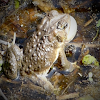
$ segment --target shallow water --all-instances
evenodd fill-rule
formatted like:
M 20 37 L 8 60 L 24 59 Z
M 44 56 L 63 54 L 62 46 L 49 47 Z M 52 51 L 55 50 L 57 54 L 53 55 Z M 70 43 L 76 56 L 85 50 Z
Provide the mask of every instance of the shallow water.
M 28 1 L 24 2 L 26 3 L 21 2 L 20 8 L 14 10 L 14 5 L 15 4 L 11 3 L 11 6 L 8 6 L 9 2 L 5 3 L 4 1 L 6 0 L 2 0 L 2 4 L 4 3 L 6 6 L 11 7 L 10 9 L 4 7 L 4 12 L 1 8 L 0 22 L 1 20 L 0 33 L 0 39 L 11 42 L 13 37 L 13 33 L 16 32 L 17 34 L 17 38 L 16 43 L 20 45 L 21 48 L 23 48 L 23 44 L 25 39 L 34 31 L 35 31 L 37 24 L 39 24 L 41 17 L 39 17 L 39 14 L 43 15 L 41 16 L 43 17 L 47 11 L 49 11 L 53 9 L 55 9 L 62 13 L 68 13 L 73 16 L 76 20 L 78 25 L 78 29 L 77 33 L 75 37 L 71 42 L 70 44 L 74 45 L 75 47 L 75 51 L 73 52 L 71 57 L 67 57 L 69 61 L 73 62 L 77 61 L 81 52 L 81 44 L 84 43 L 85 43 L 86 48 L 90 49 L 89 50 L 89 54 L 90 54 L 95 57 L 100 63 L 100 30 L 99 32 L 97 36 L 96 37 L 97 32 L 97 28 L 96 26 L 97 22 L 100 18 L 100 1 L 98 0 L 87 0 L 89 1 L 83 0 L 51 0 L 53 1 L 44 0 L 44 2 L 37 0 L 38 1 L 34 0 L 34 3 L 31 3 L 32 0 Z M 30 80 L 28 79 L 24 79 L 23 81 L 19 79 L 14 81 L 8 80 L 4 77 L 2 73 L 1 72 L 0 83 L 0 87 L 5 95 L 9 100 L 29 100 L 27 99 L 34 100 L 38 99 L 43 100 L 55 100 L 56 98 L 57 97 L 53 94 L 46 93 L 46 91 L 40 88 L 34 86 Z M 86 83 L 83 81 L 88 78 L 87 75 L 89 71 L 93 71 L 94 74 L 94 70 L 91 70 L 90 66 L 85 73 L 84 70 L 84 66 L 80 73 L 82 73 L 85 78 L 82 78 L 81 81 L 80 81 L 80 77 L 76 74 L 73 78 L 74 73 L 72 76 L 70 74 L 67 78 L 67 79 L 63 84 L 62 80 L 65 80 L 66 78 L 63 76 L 56 77 L 56 75 L 52 78 L 57 78 L 61 77 L 59 80 L 62 78 L 61 83 L 57 82 L 56 83 L 64 88 L 66 87 L 65 84 L 70 84 L 74 78 L 76 79 L 66 91 L 65 94 L 69 93 L 76 92 L 74 88 L 78 84 L 82 84 L 80 85 L 85 84 L 86 87 L 88 83 L 86 81 Z M 6 50 L 7 46 L 0 44 L 0 50 Z M 30 16 L 34 15 L 34 11 L 36 15 L 37 14 L 38 17 L 33 17 L 33 18 Z M 50 80 L 54 83 L 55 83 L 55 79 Z M 11 16 L 8 12 L 9 9 L 12 15 Z M 46 4 L 45 5 L 44 9 L 42 3 Z M 94 99 L 98 100 L 100 99 L 97 99 L 94 95 Z M 79 90 L 81 94 L 79 95 L 82 95 L 82 91 L 81 91 Z M 97 79 L 98 75 L 94 77 Z M 78 100 L 74 98 L 73 100 Z M 82 83 L 80 83 L 78 82 L 83 82 Z M 78 88 L 75 89 L 78 89 L 79 87 L 78 85 Z M 49 5 L 49 6 L 46 5 L 50 4 Z M 99 89 L 100 87 L 100 86 L 98 87 Z M 80 89 L 82 90 L 84 88 Z

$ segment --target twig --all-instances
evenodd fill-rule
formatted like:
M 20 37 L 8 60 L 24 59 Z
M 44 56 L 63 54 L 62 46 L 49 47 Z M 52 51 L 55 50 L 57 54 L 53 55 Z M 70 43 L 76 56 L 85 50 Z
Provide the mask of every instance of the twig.
M 85 1 L 80 4 L 75 6 L 75 8 L 79 9 L 80 8 L 83 6 L 83 7 L 87 4 L 91 2 L 93 0 L 87 0 L 89 1 Z
M 97 38 L 99 31 L 99 29 L 97 29 L 97 32 L 94 38 L 93 37 L 93 41 Z
M 81 53 L 77 61 L 77 65 L 80 65 L 80 63 L 84 56 L 88 54 L 89 53 L 89 49 L 88 49 L 84 52 L 85 45 L 83 44 L 81 48 Z
M 72 93 L 65 95 L 57 96 L 56 99 L 59 100 L 64 100 L 74 98 L 79 97 L 79 92 L 74 92 L 76 93 Z
M 66 45 L 74 45 L 76 47 L 81 47 L 82 45 L 83 44 L 86 46 L 84 47 L 96 48 L 96 47 L 100 47 L 100 44 L 95 44 L 83 43 L 76 43 L 72 42 L 73 43 L 69 43 Z
M 84 25 L 84 27 L 85 27 L 92 23 L 93 22 L 93 18 L 91 18 L 91 19 L 87 21 Z
M 63 96 L 64 93 L 68 88 L 74 81 L 71 81 L 68 85 L 64 90 L 62 93 Z
M 2 91 L 0 87 L 0 94 L 4 99 L 5 100 L 9 100 L 7 98 Z
M 4 41 L 5 40 L 0 40 L 0 44 L 8 45 L 8 42 Z

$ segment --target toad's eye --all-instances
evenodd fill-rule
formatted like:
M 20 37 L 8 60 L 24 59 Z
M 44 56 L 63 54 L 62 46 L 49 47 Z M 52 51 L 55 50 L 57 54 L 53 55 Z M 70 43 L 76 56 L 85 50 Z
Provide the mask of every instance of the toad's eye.
M 62 30 L 67 28 L 68 27 L 68 23 L 67 23 L 64 25 L 63 23 L 59 22 L 57 24 L 57 29 L 61 29 Z
M 66 29 L 68 27 L 68 23 L 66 23 L 63 28 L 64 29 Z
M 58 22 L 57 25 L 57 29 L 61 29 L 62 26 L 60 22 Z

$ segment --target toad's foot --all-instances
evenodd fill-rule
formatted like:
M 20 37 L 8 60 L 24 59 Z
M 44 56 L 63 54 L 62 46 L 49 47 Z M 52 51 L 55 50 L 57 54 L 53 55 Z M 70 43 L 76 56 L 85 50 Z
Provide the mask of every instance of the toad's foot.
M 34 84 L 38 85 L 42 87 L 49 92 L 54 93 L 55 90 L 54 87 L 49 80 L 48 81 L 46 77 L 41 75 L 36 75 L 38 76 L 31 76 L 30 78 Z
M 77 65 L 75 61 L 74 63 L 70 63 L 70 68 L 66 70 L 61 70 L 57 68 L 57 72 L 61 73 L 59 74 L 67 75 L 72 72 L 76 69 L 79 69 L 81 67 Z

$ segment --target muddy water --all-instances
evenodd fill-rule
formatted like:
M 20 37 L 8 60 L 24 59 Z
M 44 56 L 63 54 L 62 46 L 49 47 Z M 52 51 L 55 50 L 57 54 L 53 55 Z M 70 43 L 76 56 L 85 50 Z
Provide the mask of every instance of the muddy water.
M 63 13 L 68 13 L 74 17 L 76 19 L 78 26 L 77 34 L 73 40 L 74 41 L 71 41 L 70 45 L 74 45 L 74 49 L 70 57 L 67 53 L 67 57 L 69 61 L 73 62 L 77 61 L 81 53 L 81 47 L 82 43 L 85 43 L 86 48 L 90 49 L 89 50 L 89 54 L 90 54 L 95 57 L 100 63 L 100 30 L 97 35 L 97 31 L 98 29 L 96 26 L 97 22 L 100 18 L 100 1 L 98 0 L 87 0 L 89 1 L 83 0 L 55 0 L 50 1 L 46 0 L 41 0 L 43 1 L 37 0 L 33 0 L 33 2 L 31 2 L 32 0 L 24 2 L 20 2 L 19 8 L 15 9 L 15 4 L 10 1 L 4 0 L 2 0 L 2 8 L 0 13 L 2 13 L 0 16 L 1 25 L 0 28 L 0 39 L 11 42 L 13 37 L 13 33 L 16 32 L 17 34 L 17 38 L 16 42 L 22 49 L 23 47 L 23 43 L 26 38 L 34 31 L 36 30 L 37 23 L 38 25 L 41 20 L 40 16 L 44 17 L 45 13 L 53 9 L 55 9 L 60 12 Z M 47 93 L 43 88 L 36 86 L 28 79 L 23 79 L 19 77 L 19 79 L 14 80 L 10 80 L 6 79 L 2 72 L 1 74 L 0 81 L 0 87 L 5 96 L 10 100 L 29 100 L 27 99 L 34 100 L 38 99 L 41 100 L 55 100 L 56 98 L 55 94 Z M 64 94 L 76 92 L 79 91 L 81 96 L 86 94 L 87 92 L 89 95 L 89 91 L 88 89 L 89 87 L 91 91 L 93 91 L 91 87 L 93 86 L 93 83 L 92 85 L 86 80 L 88 77 L 88 72 L 91 71 L 94 73 L 100 71 L 94 68 L 92 69 L 89 67 L 84 68 L 83 65 L 80 73 L 84 76 L 81 79 L 80 76 L 78 76 L 77 72 L 72 74 L 72 76 L 70 74 L 67 78 L 63 76 L 56 77 L 56 73 L 51 80 L 51 82 L 55 84 L 59 87 L 61 87 L 62 90 L 60 96 L 64 91 Z M 100 80 L 98 79 L 99 75 L 97 73 L 94 78 L 95 83 L 99 85 L 97 90 L 98 92 L 100 88 L 99 84 Z M 0 50 L 6 50 L 7 46 L 0 44 Z M 99 93 L 95 94 L 90 94 L 96 100 L 100 100 L 97 98 L 100 98 L 95 96 Z M 72 83 L 68 89 L 64 90 L 64 88 L 66 88 L 65 84 L 69 84 Z M 55 77 L 59 79 L 59 81 L 55 81 Z M 84 89 L 83 87 L 85 87 L 86 88 L 85 93 L 83 93 Z M 62 80 L 66 80 L 67 81 L 63 82 L 62 81 Z M 7 6 L 3 6 L 4 3 Z M 74 77 L 75 81 L 72 81 Z M 73 100 L 77 100 L 75 97 Z M 12 13 L 9 13 L 9 9 L 10 11 Z M 36 14 L 38 16 L 33 16 Z

